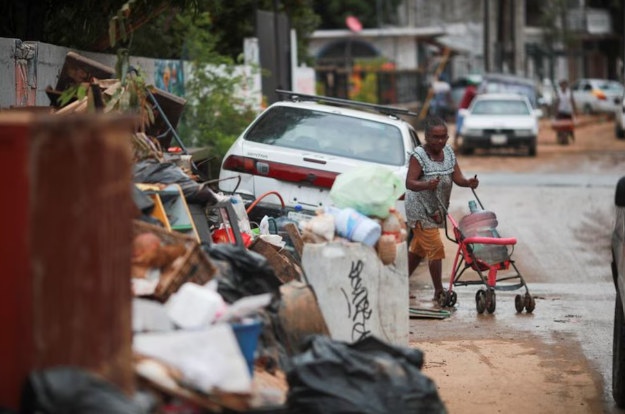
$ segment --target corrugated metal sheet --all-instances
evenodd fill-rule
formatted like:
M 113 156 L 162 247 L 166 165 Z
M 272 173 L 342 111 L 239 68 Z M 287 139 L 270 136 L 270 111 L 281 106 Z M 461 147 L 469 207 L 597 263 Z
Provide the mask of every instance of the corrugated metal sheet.
M 4 113 L 0 115 L 0 174 L 3 178 L 5 192 L 0 203 L 3 230 L 0 237 L 0 266 L 8 266 L 8 272 L 0 271 L 5 300 L 0 301 L 0 328 L 3 340 L 0 344 L 0 405 L 15 407 L 20 385 L 31 370 L 58 365 L 73 365 L 95 370 L 127 390 L 132 390 L 131 351 L 131 295 L 129 277 L 132 229 L 130 223 L 134 211 L 130 197 L 131 179 L 130 142 L 131 120 L 101 116 L 59 117 Z

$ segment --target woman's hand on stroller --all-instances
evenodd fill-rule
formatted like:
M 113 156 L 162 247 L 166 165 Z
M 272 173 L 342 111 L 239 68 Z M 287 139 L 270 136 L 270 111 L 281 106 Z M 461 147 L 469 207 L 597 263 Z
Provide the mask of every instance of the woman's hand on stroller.
M 475 178 L 471 178 L 467 180 L 468 187 L 472 189 L 476 189 L 479 185 L 479 181 L 476 174 Z

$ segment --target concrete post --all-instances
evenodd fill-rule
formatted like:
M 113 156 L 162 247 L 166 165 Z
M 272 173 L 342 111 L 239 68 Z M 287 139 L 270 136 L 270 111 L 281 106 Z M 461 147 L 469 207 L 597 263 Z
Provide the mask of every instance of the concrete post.
M 514 0 L 514 15 L 515 19 L 514 24 L 515 31 L 514 36 L 514 42 L 513 46 L 514 50 L 514 65 L 516 74 L 521 75 L 527 75 L 525 62 L 526 60 L 525 37 L 526 15 L 525 11 L 526 7 L 526 0 Z

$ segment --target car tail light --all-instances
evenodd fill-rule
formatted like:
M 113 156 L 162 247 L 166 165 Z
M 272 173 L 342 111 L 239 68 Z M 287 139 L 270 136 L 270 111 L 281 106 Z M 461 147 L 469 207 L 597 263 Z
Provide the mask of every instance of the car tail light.
M 592 93 L 597 99 L 602 100 L 606 100 L 607 98 L 605 94 L 600 90 L 594 89 L 592 92 Z
M 338 173 L 325 171 L 279 163 L 253 159 L 253 158 L 231 155 L 224 162 L 223 168 L 227 170 L 272 178 L 279 180 L 300 183 L 307 183 L 318 187 L 331 188 Z

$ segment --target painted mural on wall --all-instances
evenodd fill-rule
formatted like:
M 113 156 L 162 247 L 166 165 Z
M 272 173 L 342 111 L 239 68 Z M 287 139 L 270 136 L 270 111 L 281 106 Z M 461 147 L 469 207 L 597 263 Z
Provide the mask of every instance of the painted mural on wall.
M 185 93 L 184 84 L 184 74 L 182 62 L 177 60 L 163 60 L 159 59 L 155 61 L 155 72 L 154 76 L 155 80 L 155 86 L 168 92 L 180 97 L 184 97 Z

